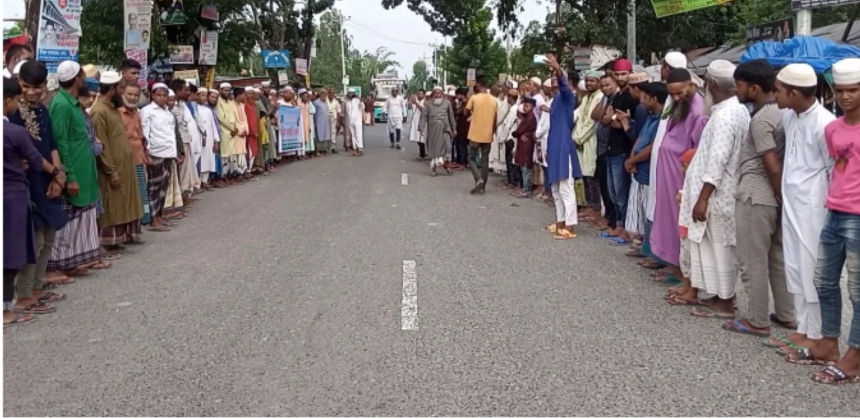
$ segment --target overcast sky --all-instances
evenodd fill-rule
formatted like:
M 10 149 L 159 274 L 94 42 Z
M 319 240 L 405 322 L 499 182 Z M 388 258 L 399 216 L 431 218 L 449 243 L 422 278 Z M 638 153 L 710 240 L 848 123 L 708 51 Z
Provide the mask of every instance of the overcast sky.
M 395 53 L 394 58 L 403 66 L 397 70 L 402 76 L 411 74 L 412 64 L 426 57 L 428 68 L 432 68 L 432 43 L 441 44 L 444 39 L 440 34 L 433 32 L 423 18 L 410 11 L 405 4 L 393 10 L 385 10 L 381 5 L 381 0 L 337 0 L 336 7 L 352 20 L 346 23 L 346 29 L 353 39 L 354 46 L 361 51 L 374 51 L 379 47 L 384 46 Z M 524 0 L 525 11 L 517 15 L 524 26 L 531 20 L 544 20 L 551 2 L 545 0 Z M 24 0 L 3 0 L 3 17 L 24 16 Z M 4 22 L 4 28 L 12 25 Z

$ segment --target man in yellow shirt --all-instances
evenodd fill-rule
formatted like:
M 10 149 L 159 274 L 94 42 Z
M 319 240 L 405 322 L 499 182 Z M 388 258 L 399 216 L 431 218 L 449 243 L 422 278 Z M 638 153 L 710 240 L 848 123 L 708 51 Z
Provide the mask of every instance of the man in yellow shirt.
M 484 193 L 489 171 L 489 157 L 492 143 L 496 129 L 497 99 L 487 92 L 488 82 L 486 76 L 480 76 L 476 78 L 475 93 L 469 100 L 466 106 L 466 115 L 471 121 L 468 137 L 470 145 L 469 150 L 469 166 L 476 183 L 471 194 Z M 481 158 L 480 173 L 477 166 L 479 153 Z

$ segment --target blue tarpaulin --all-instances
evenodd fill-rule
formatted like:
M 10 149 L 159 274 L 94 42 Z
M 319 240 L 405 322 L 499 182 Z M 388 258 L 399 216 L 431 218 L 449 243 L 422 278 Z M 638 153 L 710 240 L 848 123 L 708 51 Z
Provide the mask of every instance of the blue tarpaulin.
M 807 63 L 819 74 L 823 73 L 830 69 L 834 63 L 846 58 L 853 58 L 860 57 L 860 48 L 851 45 L 841 44 L 822 38 L 806 36 L 798 36 L 782 43 L 770 41 L 761 42 L 749 46 L 740 61 L 741 63 L 756 59 L 766 59 L 772 66 L 779 67 L 794 63 Z

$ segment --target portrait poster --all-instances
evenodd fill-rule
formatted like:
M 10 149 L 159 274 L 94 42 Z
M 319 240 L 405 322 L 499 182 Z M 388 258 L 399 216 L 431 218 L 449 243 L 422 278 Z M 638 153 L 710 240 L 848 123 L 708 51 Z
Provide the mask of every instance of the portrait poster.
M 79 41 L 82 33 L 80 24 L 81 10 L 81 0 L 42 0 L 40 14 L 40 18 L 37 42 L 37 60 L 51 62 L 57 62 L 69 60 L 77 61 L 79 54 Z
M 278 110 L 278 123 L 279 135 L 278 154 L 284 154 L 298 151 L 304 148 L 304 144 L 301 129 L 301 112 L 298 107 L 280 106 Z

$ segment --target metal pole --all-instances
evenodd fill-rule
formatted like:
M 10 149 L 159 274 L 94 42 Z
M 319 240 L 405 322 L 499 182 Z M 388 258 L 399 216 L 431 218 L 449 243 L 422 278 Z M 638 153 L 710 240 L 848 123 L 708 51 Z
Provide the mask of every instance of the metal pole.
M 629 6 L 627 21 L 627 59 L 629 60 L 634 64 L 638 63 L 636 54 L 637 50 L 636 40 L 636 0 L 629 0 Z
M 346 77 L 345 54 L 345 27 L 344 29 L 346 17 L 341 14 L 341 25 L 340 29 L 341 33 L 341 38 L 342 60 L 342 74 L 343 90 L 343 94 L 346 95 L 347 91 Z
M 444 89 L 447 85 L 447 69 L 443 69 L 443 82 L 442 86 Z M 447 52 L 446 51 L 447 43 L 447 35 L 443 40 L 443 53 Z
M 841 43 L 847 43 L 848 38 L 852 30 L 854 22 L 858 17 L 858 13 L 860 13 L 860 4 L 856 4 L 853 8 L 842 37 L 841 39 Z

